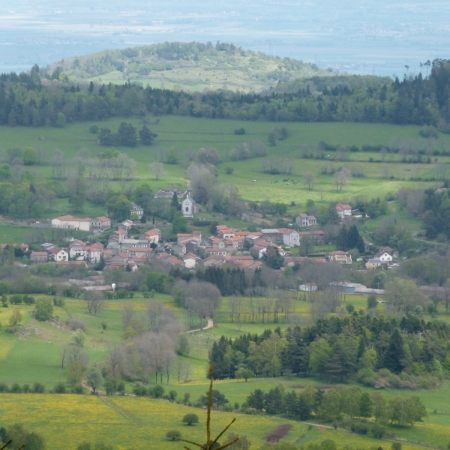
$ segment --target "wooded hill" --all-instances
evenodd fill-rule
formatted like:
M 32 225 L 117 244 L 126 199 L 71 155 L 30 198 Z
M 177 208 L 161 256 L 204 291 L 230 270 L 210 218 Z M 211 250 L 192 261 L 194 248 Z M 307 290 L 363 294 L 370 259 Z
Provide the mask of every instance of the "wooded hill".
M 275 85 L 280 81 L 285 82 L 299 78 L 305 78 L 315 76 L 329 76 L 335 73 L 330 69 L 319 69 L 316 65 L 288 58 L 272 57 L 261 52 L 253 52 L 231 44 L 217 42 L 214 47 L 209 41 L 207 44 L 197 43 L 166 42 L 161 44 L 117 50 L 106 50 L 98 53 L 62 60 L 46 69 L 52 74 L 58 68 L 73 81 L 92 81 L 96 82 L 122 84 L 128 80 L 152 87 L 196 91 L 224 89 L 235 91 L 261 91 Z

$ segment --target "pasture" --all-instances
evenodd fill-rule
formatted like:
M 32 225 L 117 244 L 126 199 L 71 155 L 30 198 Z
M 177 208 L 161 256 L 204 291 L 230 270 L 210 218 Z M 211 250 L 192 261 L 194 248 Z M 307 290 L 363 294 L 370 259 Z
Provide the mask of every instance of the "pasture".
M 436 164 L 433 157 L 432 164 L 404 164 L 399 161 L 399 155 L 389 154 L 383 163 L 379 153 L 362 152 L 350 153 L 350 161 L 339 161 L 336 154 L 330 154 L 328 160 L 302 159 L 300 149 L 303 144 L 315 145 L 322 141 L 336 145 L 388 145 L 393 141 L 404 140 L 422 142 L 425 147 L 427 142 L 419 135 L 420 127 L 379 124 L 339 123 L 293 123 L 285 124 L 289 132 L 288 138 L 278 142 L 275 147 L 268 147 L 267 157 L 236 161 L 230 161 L 230 151 L 240 143 L 256 140 L 267 144 L 268 133 L 280 124 L 276 123 L 187 118 L 174 116 L 164 116 L 157 119 L 152 117 L 145 120 L 149 127 L 158 135 L 153 146 L 147 147 L 140 145 L 134 148 L 117 147 L 137 162 L 136 179 L 130 182 L 134 184 L 148 182 L 154 191 L 173 185 L 185 186 L 186 157 L 189 151 L 197 151 L 203 147 L 214 147 L 222 157 L 222 163 L 218 165 L 218 177 L 223 183 L 236 185 L 245 200 L 263 201 L 267 199 L 288 204 L 293 201 L 302 206 L 310 198 L 318 202 L 341 201 L 357 195 L 372 197 L 394 192 L 402 186 L 417 187 L 428 186 L 431 182 L 411 181 L 416 178 L 432 176 L 438 164 L 449 163 L 450 157 L 439 156 Z M 0 141 L 4 149 L 14 147 L 42 147 L 50 155 L 58 148 L 65 156 L 67 161 L 75 157 L 81 149 L 87 149 L 93 156 L 105 150 L 97 144 L 97 135 L 89 133 L 90 123 L 69 124 L 64 129 L 48 128 L 0 128 Z M 344 166 L 350 168 L 355 165 L 365 174 L 365 178 L 353 178 L 349 185 L 341 191 L 337 190 L 332 176 L 320 174 L 324 164 L 337 169 Z M 150 174 L 147 167 L 152 161 L 159 160 L 164 151 L 174 148 L 180 164 L 165 165 L 166 175 L 156 181 Z M 290 174 L 270 175 L 262 172 L 262 162 L 267 159 L 288 160 L 293 169 Z M 318 177 L 318 183 L 313 191 L 308 191 L 303 181 L 303 174 L 307 171 L 313 171 Z M 34 166 L 29 169 L 43 179 L 51 177 L 51 168 L 47 166 Z M 116 118 L 95 124 L 115 131 L 123 120 Z M 144 123 L 141 118 L 124 119 L 140 129 Z M 446 146 L 450 141 L 449 135 L 440 134 L 439 141 L 441 146 Z M 246 135 L 234 135 L 234 129 L 245 127 Z M 57 212 L 67 212 L 67 203 L 57 206 Z M 232 167 L 235 171 L 230 175 L 225 174 L 225 167 Z M 87 207 L 86 212 L 92 215 L 96 212 Z M 104 213 L 103 208 L 96 207 L 99 215 Z M 113 186 L 120 187 L 123 183 L 113 182 Z

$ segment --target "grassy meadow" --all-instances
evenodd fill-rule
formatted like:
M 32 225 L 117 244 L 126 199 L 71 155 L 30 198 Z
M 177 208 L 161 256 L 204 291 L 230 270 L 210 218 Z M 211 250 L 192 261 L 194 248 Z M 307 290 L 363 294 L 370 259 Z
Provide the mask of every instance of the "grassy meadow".
M 149 127 L 159 135 L 152 147 L 117 148 L 137 161 L 137 177 L 132 183 L 148 182 L 154 190 L 173 185 L 186 186 L 185 164 L 187 152 L 205 147 L 214 147 L 221 155 L 222 163 L 218 165 L 218 174 L 222 182 L 236 185 L 244 199 L 260 201 L 267 199 L 278 202 L 289 203 L 293 201 L 302 206 L 310 198 L 318 202 L 341 201 L 357 195 L 363 195 L 368 197 L 383 196 L 404 186 L 417 187 L 430 185 L 430 183 L 409 180 L 412 177 L 430 177 L 436 169 L 436 164 L 405 164 L 398 162 L 399 155 L 387 155 L 384 164 L 379 153 L 362 152 L 350 153 L 350 162 L 302 159 L 300 149 L 302 144 L 314 145 L 322 141 L 349 146 L 354 145 L 389 145 L 392 140 L 422 140 L 419 134 L 420 127 L 377 124 L 335 123 L 291 123 L 286 125 L 290 137 L 268 148 L 268 157 L 239 161 L 231 161 L 228 154 L 239 143 L 255 140 L 267 143 L 268 132 L 281 124 L 274 123 L 190 118 L 165 116 L 157 119 L 151 117 Z M 82 149 L 88 149 L 94 156 L 105 149 L 97 145 L 97 135 L 89 133 L 90 123 L 69 124 L 64 129 L 48 128 L 20 128 L 0 127 L 0 147 L 42 147 L 51 154 L 57 149 L 61 150 L 67 159 L 73 158 Z M 337 192 L 332 176 L 320 175 L 320 169 L 327 165 L 337 168 L 343 166 L 350 167 L 355 164 L 365 173 L 365 178 L 353 178 L 348 186 L 341 192 Z M 153 160 L 160 160 L 162 152 L 172 148 L 176 150 L 180 164 L 165 165 L 166 175 L 158 180 L 152 178 L 147 167 Z M 271 175 L 262 173 L 262 161 L 269 158 L 289 160 L 292 165 L 292 173 L 288 175 Z M 314 190 L 308 191 L 301 178 L 306 171 L 314 171 L 320 180 Z M 39 177 L 50 178 L 52 169 L 48 166 L 30 168 Z M 100 127 L 108 127 L 114 131 L 124 119 L 113 119 L 96 123 Z M 140 129 L 143 123 L 140 118 L 125 119 Z M 441 134 L 439 138 L 442 146 L 450 143 L 450 136 Z M 56 205 L 57 213 L 69 208 L 66 202 Z M 234 135 L 234 129 L 245 127 L 245 136 Z M 450 157 L 438 157 L 438 163 L 450 163 Z M 234 169 L 233 175 L 226 175 L 224 169 L 229 166 Z M 393 179 L 385 178 L 387 168 Z M 94 212 L 88 206 L 86 212 L 90 214 Z M 334 159 L 337 155 L 331 154 L 329 160 Z M 290 183 L 282 183 L 285 178 L 289 179 Z M 100 206 L 99 214 L 104 212 Z

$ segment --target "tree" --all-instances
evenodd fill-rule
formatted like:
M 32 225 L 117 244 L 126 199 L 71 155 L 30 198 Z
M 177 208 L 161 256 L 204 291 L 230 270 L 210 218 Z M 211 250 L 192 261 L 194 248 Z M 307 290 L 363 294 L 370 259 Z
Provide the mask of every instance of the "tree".
M 305 184 L 307 185 L 308 189 L 309 190 L 313 190 L 314 187 L 317 182 L 317 178 L 315 174 L 313 172 L 309 171 L 307 172 L 305 172 L 303 176 Z
M 86 353 L 82 349 L 81 347 L 75 345 L 71 345 L 68 349 L 68 354 L 66 358 L 68 362 L 67 367 L 67 381 L 73 385 L 80 383 L 87 369 L 87 366 L 89 359 Z
M 20 323 L 22 319 L 22 314 L 21 316 L 20 310 L 16 309 L 15 308 L 9 320 L 10 327 L 11 326 L 16 326 Z
M 359 403 L 359 415 L 362 417 L 368 418 L 372 416 L 373 408 L 373 402 L 369 394 L 367 393 L 363 393 L 360 398 Z
M 191 426 L 199 422 L 199 419 L 197 415 L 193 413 L 188 413 L 190 414 L 187 414 L 183 417 L 182 422 L 189 426 Z
M 374 309 L 377 307 L 378 303 L 377 298 L 376 296 L 372 294 L 373 295 L 369 295 L 367 299 L 367 308 L 370 309 Z
M 171 430 L 166 433 L 166 438 L 169 440 L 175 441 L 176 440 L 180 438 L 181 438 L 181 433 L 177 430 Z
M 300 246 L 299 250 L 301 255 L 306 256 L 307 256 L 314 251 L 314 241 L 312 237 L 310 236 L 302 236 L 300 240 Z
M 101 372 L 98 368 L 94 367 L 92 367 L 86 371 L 86 381 L 87 385 L 91 387 L 95 395 L 97 388 L 103 384 L 103 377 Z
M 264 256 L 265 263 L 271 268 L 275 270 L 277 270 L 281 268 L 284 264 L 284 260 L 283 256 L 279 254 L 278 248 L 271 245 L 267 247 L 267 250 Z
M 124 122 L 122 122 L 119 127 L 118 131 L 118 135 L 120 140 L 121 145 L 129 147 L 135 147 L 137 144 L 137 139 L 136 130 L 132 124 L 128 124 Z
M 247 398 L 247 402 L 248 406 L 255 409 L 259 411 L 261 411 L 264 409 L 265 401 L 264 393 L 261 389 L 257 389 L 251 393 Z
M 79 175 L 71 177 L 67 179 L 67 187 L 69 194 L 69 202 L 74 208 L 75 212 L 81 212 L 83 208 L 84 203 L 86 199 L 86 184 L 84 179 Z
M 97 315 L 101 312 L 105 305 L 105 301 L 103 292 L 99 291 L 89 291 L 84 294 L 84 298 L 86 301 L 88 312 L 93 315 Z
M 154 140 L 157 136 L 157 134 L 153 133 L 145 124 L 140 131 L 139 129 L 139 135 L 140 141 L 143 145 L 150 146 L 153 144 Z
M 389 345 L 384 355 L 383 362 L 384 367 L 388 369 L 393 373 L 397 374 L 401 373 L 404 367 L 404 360 L 405 356 L 404 343 L 399 331 L 397 327 L 392 334 L 390 340 Z
M 150 172 L 155 178 L 157 181 L 160 177 L 164 177 L 166 175 L 166 171 L 164 169 L 163 163 L 155 161 L 149 165 L 149 170 Z
M 28 450 L 45 450 L 45 441 L 42 436 L 37 433 L 33 432 L 29 432 L 24 429 L 22 424 L 16 424 L 7 429 L 7 440 L 13 440 L 12 444 L 7 449 L 17 450 L 15 449 L 23 448 L 22 446 Z
M 351 178 L 351 174 L 350 173 L 346 168 L 342 168 L 342 169 L 334 174 L 334 180 L 336 187 L 337 191 L 342 191 L 343 187 L 345 187 L 349 182 Z
M 245 368 L 240 368 L 242 369 L 238 369 L 235 373 L 235 375 L 237 379 L 244 378 L 245 381 L 247 382 L 249 378 L 255 377 L 254 376 L 255 374 L 254 373 L 251 369 Z
M 58 112 L 57 117 L 55 124 L 56 127 L 60 128 L 64 128 L 66 125 L 66 118 L 63 112 Z
M 46 321 L 51 319 L 53 315 L 53 303 L 51 299 L 49 298 L 40 298 L 36 301 L 35 312 L 35 318 L 39 321 Z
M 108 213 L 110 217 L 116 220 L 121 221 L 128 219 L 130 215 L 132 208 L 132 204 L 125 195 L 114 195 L 107 201 L 106 206 Z

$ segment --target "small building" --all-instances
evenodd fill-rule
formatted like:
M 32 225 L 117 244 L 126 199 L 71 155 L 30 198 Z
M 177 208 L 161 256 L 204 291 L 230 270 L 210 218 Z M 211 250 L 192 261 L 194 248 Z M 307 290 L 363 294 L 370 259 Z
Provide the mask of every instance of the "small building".
M 149 244 L 158 244 L 161 238 L 161 232 L 158 228 L 154 228 L 154 229 L 147 231 L 142 235 L 138 238 L 141 240 L 147 240 Z
M 85 231 L 91 231 L 92 223 L 92 218 L 77 218 L 70 215 L 61 216 L 51 220 L 52 228 L 61 228 L 78 230 Z
M 373 258 L 372 258 L 368 260 L 365 265 L 366 269 L 371 270 L 375 269 L 382 266 L 383 265 L 381 261 L 377 259 Z
M 92 221 L 92 229 L 95 230 L 105 230 L 111 228 L 111 219 L 105 216 L 101 216 L 94 219 Z
M 183 258 L 184 264 L 186 268 L 191 269 L 195 268 L 197 261 L 198 257 L 194 254 L 192 253 L 188 253 L 183 256 Z
M 304 283 L 299 286 L 299 290 L 305 292 L 312 292 L 317 291 L 318 287 L 315 283 Z
M 299 214 L 296 218 L 295 223 L 300 227 L 308 227 L 317 225 L 317 220 L 315 216 L 304 214 Z
M 30 260 L 34 263 L 44 263 L 48 262 L 48 253 L 46 252 L 42 252 L 32 251 L 30 256 Z

